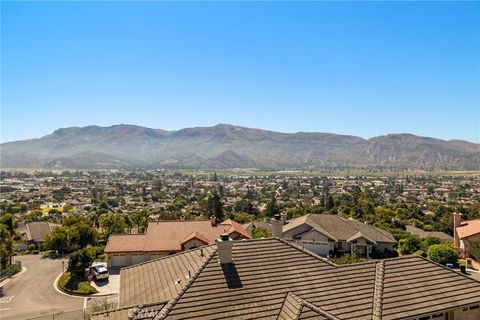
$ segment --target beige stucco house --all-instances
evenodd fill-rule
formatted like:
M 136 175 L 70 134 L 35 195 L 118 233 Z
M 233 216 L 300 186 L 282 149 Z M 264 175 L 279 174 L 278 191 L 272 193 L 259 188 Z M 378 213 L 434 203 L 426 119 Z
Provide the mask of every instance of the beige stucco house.
M 469 256 L 474 257 L 478 260 L 480 260 L 480 257 L 476 257 L 471 250 L 473 243 L 480 241 L 480 219 L 477 220 L 463 221 L 460 213 L 453 213 L 454 220 L 454 246 L 460 249 L 464 252 Z
M 394 238 L 389 232 L 375 227 L 367 223 L 362 223 L 352 218 L 344 218 L 337 215 L 315 214 L 306 214 L 308 215 L 293 219 L 282 225 L 282 232 L 280 236 L 285 239 L 294 240 L 299 244 L 308 249 L 322 256 L 327 256 L 333 251 L 349 253 L 355 256 L 362 256 L 369 257 L 374 250 L 384 253 L 386 249 L 392 251 L 396 242 Z M 271 224 L 276 224 L 273 220 Z

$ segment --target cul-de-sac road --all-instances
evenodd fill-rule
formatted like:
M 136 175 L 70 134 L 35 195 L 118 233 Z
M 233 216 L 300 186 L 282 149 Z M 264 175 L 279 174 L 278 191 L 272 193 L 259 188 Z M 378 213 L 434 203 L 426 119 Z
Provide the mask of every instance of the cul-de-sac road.
M 28 269 L 8 280 L 3 286 L 3 295 L 0 299 L 0 320 L 42 319 L 47 319 L 46 315 L 63 313 L 66 317 L 69 311 L 77 310 L 81 310 L 86 306 L 91 305 L 93 299 L 88 299 L 81 297 L 68 296 L 57 291 L 54 287 L 54 281 L 62 271 L 62 260 L 67 266 L 67 260 L 63 259 L 56 259 L 44 258 L 40 255 L 27 255 L 23 256 L 16 256 L 15 260 L 22 261 L 22 265 Z M 62 316 L 56 317 L 47 317 L 50 319 L 60 319 Z

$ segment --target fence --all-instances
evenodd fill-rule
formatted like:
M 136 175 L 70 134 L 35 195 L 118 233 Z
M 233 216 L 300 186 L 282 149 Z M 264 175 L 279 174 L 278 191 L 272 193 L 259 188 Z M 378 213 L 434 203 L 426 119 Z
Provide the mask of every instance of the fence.
M 2 281 L 7 278 L 12 276 L 21 270 L 21 267 L 18 265 L 11 265 L 9 266 L 8 266 L 4 269 L 0 269 L 0 281 Z
M 70 311 L 62 312 L 46 315 L 30 318 L 26 320 L 90 320 L 91 318 L 92 313 L 95 312 L 92 307 L 89 307 L 85 309 L 79 309 Z

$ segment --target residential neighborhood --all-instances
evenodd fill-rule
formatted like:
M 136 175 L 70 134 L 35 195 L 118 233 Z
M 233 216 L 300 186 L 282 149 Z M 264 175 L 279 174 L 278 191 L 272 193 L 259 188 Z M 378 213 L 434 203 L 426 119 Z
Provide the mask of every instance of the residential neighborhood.
M 298 1 L 118 0 L 70 1 L 0 0 L 0 320 L 480 320 L 480 1 Z
M 480 182 L 477 176 L 413 176 L 402 174 L 383 177 L 376 176 L 309 175 L 301 172 L 264 175 L 200 173 L 192 174 L 156 170 L 134 172 L 122 171 L 2 172 L 0 202 L 5 244 L 1 262 L 5 265 L 1 313 L 3 319 L 85 319 L 123 319 L 192 318 L 196 319 L 247 318 L 295 319 L 309 317 L 325 319 L 476 319 L 478 315 L 480 276 L 479 254 Z M 50 303 L 23 308 L 17 307 L 35 294 L 44 294 Z M 28 285 L 43 289 L 44 293 L 23 291 Z M 438 185 L 451 192 L 434 191 Z M 405 187 L 417 185 L 414 194 Z
M 122 269 L 121 278 L 119 309 L 94 314 L 94 320 L 125 319 L 129 316 L 134 319 L 245 319 L 249 318 L 268 319 L 478 319 L 480 315 L 480 282 L 419 256 L 409 256 L 350 265 L 336 265 L 290 242 L 279 239 L 233 241 L 225 234 L 212 245 Z
M 122 267 L 140 263 L 146 261 L 188 250 L 214 243 L 217 238 L 222 234 L 226 233 L 231 238 L 235 240 L 250 239 L 250 236 L 244 228 L 236 222 L 230 219 L 223 222 L 217 223 L 216 218 L 214 216 L 209 220 L 187 220 L 159 221 L 149 223 L 146 234 L 110 235 L 104 252 L 109 256 L 108 261 L 108 265 L 112 267 Z

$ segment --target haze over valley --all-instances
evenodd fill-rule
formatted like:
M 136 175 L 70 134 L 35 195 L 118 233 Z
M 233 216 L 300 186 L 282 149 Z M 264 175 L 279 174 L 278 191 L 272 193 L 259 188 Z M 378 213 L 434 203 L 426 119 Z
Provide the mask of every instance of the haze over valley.
M 397 170 L 408 169 L 451 170 L 480 170 L 480 145 L 462 140 L 444 140 L 407 134 L 389 134 L 366 139 L 355 136 L 316 132 L 283 133 L 224 124 L 220 124 L 212 127 L 187 128 L 175 131 L 168 131 L 132 125 L 116 125 L 108 127 L 93 126 L 62 128 L 40 138 L 5 143 L 1 144 L 1 159 L 3 168 L 61 168 L 84 169 L 133 168 L 215 169 L 248 168 L 271 170 L 308 168 L 313 169 L 376 168 Z

